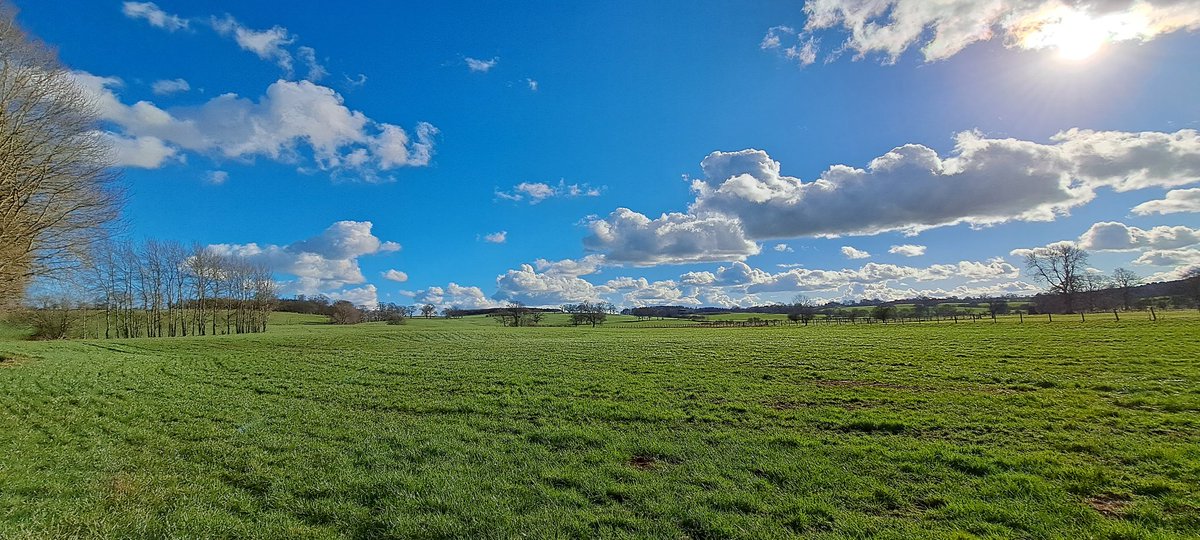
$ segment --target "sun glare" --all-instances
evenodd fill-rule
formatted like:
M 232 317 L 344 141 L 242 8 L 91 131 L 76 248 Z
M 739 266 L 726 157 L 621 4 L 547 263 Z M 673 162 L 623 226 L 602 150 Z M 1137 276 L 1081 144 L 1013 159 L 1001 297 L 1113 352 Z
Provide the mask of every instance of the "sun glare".
M 1089 17 L 1081 15 L 1065 18 L 1047 32 L 1046 43 L 1056 49 L 1060 57 L 1064 59 L 1077 61 L 1086 59 L 1096 53 L 1106 41 L 1108 36 L 1103 26 Z

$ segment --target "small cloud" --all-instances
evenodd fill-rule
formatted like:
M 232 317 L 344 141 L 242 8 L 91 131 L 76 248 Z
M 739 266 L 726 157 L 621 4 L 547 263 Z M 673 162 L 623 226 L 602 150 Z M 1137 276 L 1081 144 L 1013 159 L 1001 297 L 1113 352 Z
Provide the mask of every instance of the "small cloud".
M 465 62 L 470 72 L 486 73 L 496 66 L 499 58 L 495 57 L 489 60 L 483 60 L 470 57 L 466 57 Z
M 122 4 L 122 11 L 125 16 L 132 19 L 144 19 L 152 26 L 165 29 L 172 32 L 188 28 L 188 21 L 176 15 L 167 13 L 152 2 L 139 2 L 127 1 Z
M 841 246 L 841 252 L 847 259 L 861 259 L 868 258 L 871 256 L 869 252 L 855 248 L 851 246 Z
M 794 252 L 794 249 L 789 246 L 785 243 L 779 243 L 774 246 L 774 251 L 779 252 L 784 252 L 789 253 Z
M 181 78 L 167 80 L 158 80 L 152 84 L 152 90 L 155 95 L 167 95 L 180 92 L 186 92 L 191 89 L 190 84 L 185 80 Z
M 212 171 L 208 171 L 206 175 L 206 181 L 211 184 L 216 185 L 222 185 L 227 181 L 229 176 L 228 172 L 220 170 L 214 170 Z
M 318 81 L 329 74 L 327 70 L 320 64 L 317 58 L 315 50 L 311 47 L 301 46 L 297 50 L 297 54 L 305 64 L 308 70 L 306 79 L 312 81 Z
M 368 79 L 366 75 L 360 73 L 357 77 L 353 78 L 349 77 L 348 75 L 344 75 L 344 77 L 348 86 L 356 88 L 365 85 Z
M 500 231 L 492 233 L 486 235 L 482 238 L 485 242 L 497 244 L 501 244 L 506 242 L 507 236 L 507 231 Z
M 539 88 L 539 85 L 538 81 L 527 77 L 526 82 L 530 91 L 537 92 Z
M 920 245 L 905 244 L 903 245 L 894 245 L 889 248 L 889 253 L 901 255 L 907 257 L 914 257 L 924 255 L 926 250 L 926 246 Z
M 404 282 L 408 280 L 408 276 L 405 272 L 394 269 L 390 269 L 382 273 L 382 277 L 388 280 L 396 282 Z
M 572 198 L 581 197 L 595 197 L 600 195 L 604 188 L 594 188 L 585 183 L 566 184 L 564 179 L 556 185 L 538 182 L 534 183 L 524 182 L 515 186 L 508 192 L 496 191 L 496 196 L 500 199 L 512 201 L 528 200 L 530 204 L 538 204 L 544 200 L 556 197 Z

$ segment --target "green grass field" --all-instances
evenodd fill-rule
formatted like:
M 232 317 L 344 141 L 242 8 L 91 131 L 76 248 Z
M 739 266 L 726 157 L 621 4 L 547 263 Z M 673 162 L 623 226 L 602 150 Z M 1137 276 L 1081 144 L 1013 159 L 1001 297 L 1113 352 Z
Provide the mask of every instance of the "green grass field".
M 0 342 L 0 538 L 140 537 L 487 538 L 527 537 L 778 538 L 1200 538 L 1200 318 L 1174 314 L 1155 323 L 1143 320 L 1003 324 L 979 323 L 740 328 L 639 328 L 617 323 L 598 328 L 501 328 L 485 318 L 410 321 L 407 325 L 328 326 L 311 317 L 285 316 L 266 334 L 116 341 Z

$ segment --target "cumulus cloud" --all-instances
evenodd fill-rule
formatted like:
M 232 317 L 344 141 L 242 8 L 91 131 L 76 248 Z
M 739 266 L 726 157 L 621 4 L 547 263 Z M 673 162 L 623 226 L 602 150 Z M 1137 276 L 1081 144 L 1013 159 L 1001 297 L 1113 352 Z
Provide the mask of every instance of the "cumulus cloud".
M 1165 267 L 1189 267 L 1195 265 L 1200 265 L 1200 249 L 1192 248 L 1187 249 L 1157 250 L 1148 251 L 1137 258 L 1134 262 L 1136 264 Z
M 190 90 L 190 84 L 185 80 L 181 78 L 155 81 L 151 86 L 153 92 L 157 95 L 167 95 L 175 93 L 186 92 Z
M 487 297 L 479 287 L 465 286 L 452 282 L 445 287 L 435 286 L 416 292 L 413 298 L 416 303 L 423 304 L 431 304 L 442 308 L 455 306 L 466 309 L 478 309 L 501 306 L 502 304 Z
M 486 242 L 490 243 L 499 244 L 505 243 L 507 238 L 507 231 L 500 231 L 484 235 L 482 239 Z
M 1100 251 L 1122 251 L 1156 249 L 1172 249 L 1200 243 L 1200 229 L 1193 229 L 1183 226 L 1156 226 L 1150 229 L 1143 229 L 1118 222 L 1101 222 L 1093 224 L 1079 239 L 1078 244 L 1081 249 Z
M 536 183 L 524 182 L 518 184 L 508 191 L 495 191 L 497 198 L 512 201 L 526 201 L 530 204 L 537 204 L 547 199 L 559 197 L 563 198 L 594 197 L 601 195 L 602 188 L 594 188 L 585 183 L 566 184 L 565 180 L 561 180 L 557 185 L 537 182 Z
M 593 284 L 571 273 L 561 273 L 552 268 L 546 271 L 540 272 L 532 265 L 524 264 L 516 269 L 511 269 L 496 278 L 497 291 L 491 298 L 500 301 L 519 301 L 531 306 L 549 306 L 597 300 L 600 293 Z
M 626 208 L 619 208 L 604 219 L 594 218 L 588 225 L 590 233 L 584 240 L 585 248 L 604 254 L 609 262 L 633 264 L 637 266 L 740 260 L 760 252 L 762 247 L 747 239 L 740 223 L 735 219 L 720 215 L 697 216 L 679 213 L 664 214 L 654 220 Z
M 993 259 L 984 262 L 972 261 L 963 261 L 953 264 L 937 264 L 925 267 L 917 267 L 876 263 L 869 263 L 857 269 L 834 270 L 794 268 L 781 272 L 773 273 L 752 267 L 742 262 L 736 262 L 719 268 L 715 273 L 703 272 L 691 272 L 680 277 L 684 284 L 732 287 L 749 293 L 826 291 L 854 284 L 884 284 L 900 281 L 925 282 L 957 279 L 969 282 L 979 282 L 1003 279 L 1016 279 L 1021 274 L 1018 268 L 1000 259 Z
M 808 21 L 801 32 L 787 32 L 778 27 L 770 29 L 762 45 L 764 49 L 778 49 L 792 40 L 801 42 L 820 32 L 830 31 L 846 34 L 845 40 L 834 48 L 833 56 L 849 50 L 859 59 L 871 55 L 881 55 L 886 62 L 895 62 L 908 48 L 919 47 L 926 61 L 943 60 L 956 54 L 969 45 L 999 37 L 1007 47 L 1031 50 L 1052 49 L 1067 57 L 1083 57 L 1106 43 L 1129 41 L 1143 42 L 1171 32 L 1200 28 L 1200 4 L 1194 0 L 1140 0 L 1089 2 L 1077 0 L 949 0 L 934 2 L 924 0 L 807 0 L 803 9 Z
M 784 243 L 780 243 L 773 247 L 774 251 L 778 252 L 789 253 L 794 252 L 794 249 L 789 246 L 788 244 Z
M 552 261 L 545 259 L 539 259 L 535 261 L 535 266 L 539 271 L 564 275 L 578 276 L 592 274 L 598 272 L 605 263 L 605 259 L 603 255 L 597 254 L 591 254 L 579 259 L 565 259 L 557 261 Z
M 901 245 L 893 245 L 890 247 L 888 252 L 892 254 L 898 254 L 907 257 L 914 257 L 924 255 L 926 251 L 926 246 L 909 244 L 905 244 Z
M 90 94 L 104 120 L 121 129 L 123 137 L 143 140 L 143 147 L 154 139 L 163 145 L 184 150 L 242 160 L 264 157 L 277 161 L 302 165 L 309 154 L 316 168 L 340 176 L 351 176 L 370 181 L 388 181 L 387 172 L 399 167 L 429 165 L 437 129 L 428 123 L 418 123 L 414 138 L 397 125 L 376 121 L 346 106 L 341 95 L 329 88 L 307 81 L 277 81 L 268 87 L 264 96 L 255 101 L 232 94 L 221 95 L 198 106 L 163 109 L 148 101 L 140 101 L 130 105 L 123 103 L 116 92 L 122 85 L 119 79 L 75 71 L 76 82 Z
M 171 147 L 158 138 L 146 136 L 136 137 L 129 137 L 110 132 L 106 132 L 102 135 L 110 141 L 112 163 L 114 166 L 152 169 L 159 168 L 170 162 L 178 162 L 182 159 L 177 149 Z
M 369 309 L 373 309 L 377 307 L 378 303 L 377 288 L 372 283 L 365 286 L 326 292 L 325 296 L 329 297 L 335 300 L 343 300 L 348 301 L 357 306 Z
M 841 254 L 848 259 L 863 259 L 868 258 L 871 256 L 869 252 L 855 248 L 851 246 L 841 246 Z
M 165 12 L 153 2 L 141 2 L 127 1 L 122 4 L 122 12 L 127 18 L 144 20 L 152 26 L 165 29 L 172 32 L 188 28 L 188 21 L 176 15 Z
M 317 236 L 287 245 L 249 243 L 245 244 L 210 244 L 207 249 L 218 254 L 243 258 L 253 263 L 265 265 L 278 275 L 285 275 L 293 277 L 280 282 L 281 290 L 293 294 L 334 294 L 330 291 L 348 291 L 347 285 L 360 285 L 366 282 L 358 263 L 358 257 L 397 251 L 401 246 L 394 242 L 382 241 L 372 233 L 373 223 L 366 221 L 341 221 L 335 223 Z M 368 287 L 373 295 L 375 287 Z
M 1200 188 L 1172 190 L 1167 192 L 1164 199 L 1154 200 L 1139 204 L 1130 210 L 1133 214 L 1140 215 L 1181 213 L 1200 212 Z
M 390 269 L 382 273 L 382 277 L 390 281 L 399 282 L 405 282 L 408 280 L 408 276 L 405 272 L 398 270 L 394 269 Z
M 473 72 L 485 73 L 491 70 L 497 65 L 499 58 L 495 57 L 486 60 L 469 57 L 465 57 L 465 63 L 470 71 Z

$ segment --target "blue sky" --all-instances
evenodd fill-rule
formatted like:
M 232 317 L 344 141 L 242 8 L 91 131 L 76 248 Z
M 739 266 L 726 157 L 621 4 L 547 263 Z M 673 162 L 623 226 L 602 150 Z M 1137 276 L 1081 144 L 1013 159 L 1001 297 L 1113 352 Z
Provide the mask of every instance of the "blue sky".
M 975 8 L 972 0 L 948 2 L 969 15 L 952 19 L 925 1 L 891 0 L 888 12 L 863 12 L 855 1 L 759 3 L 720 2 L 512 3 L 366 3 L 333 7 L 317 2 L 17 2 L 22 24 L 58 49 L 62 59 L 96 95 L 131 194 L 125 212 L 129 236 L 193 241 L 272 265 L 285 293 L 323 293 L 368 304 L 376 300 L 481 306 L 512 299 L 546 305 L 600 298 L 625 306 L 644 304 L 745 304 L 789 299 L 799 293 L 821 299 L 1024 292 L 1040 287 L 1022 270 L 1020 251 L 1070 239 L 1088 248 L 1098 272 L 1124 265 L 1150 278 L 1168 279 L 1200 263 L 1200 102 L 1200 1 L 1107 2 L 1102 9 L 1069 2 L 1001 2 L 1003 18 Z

